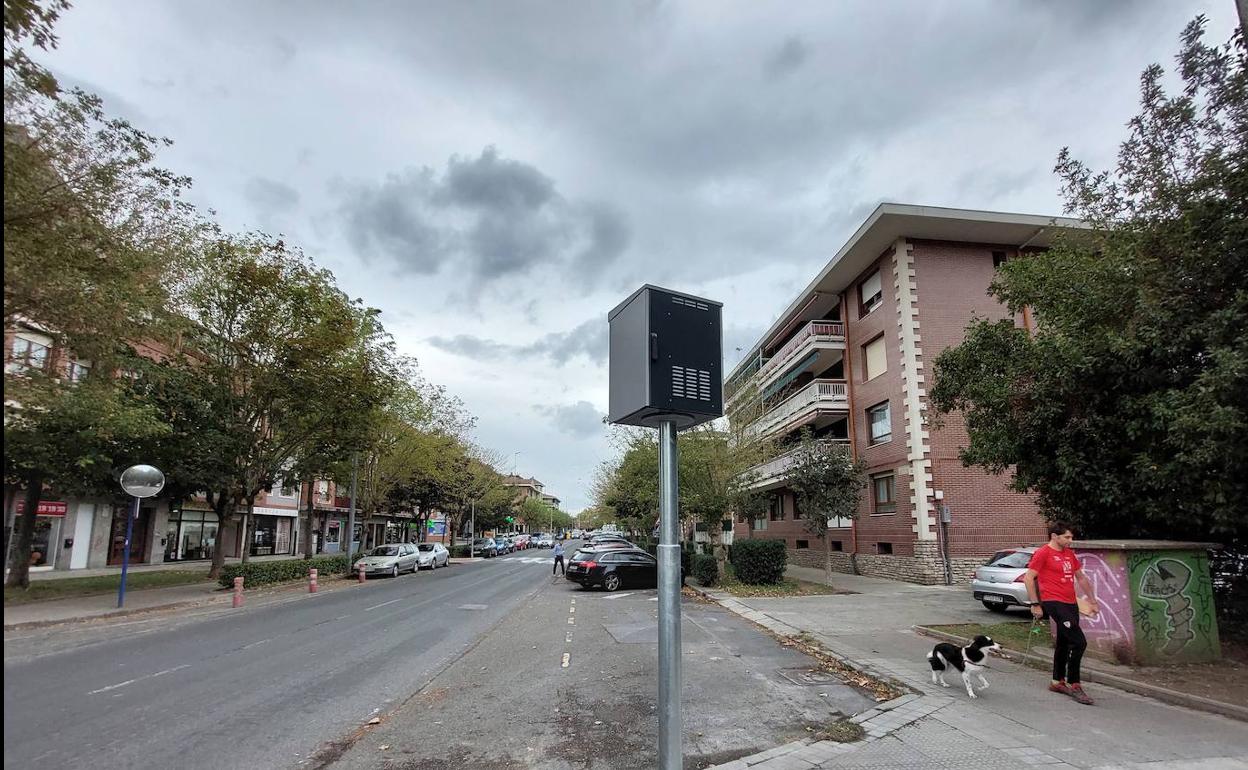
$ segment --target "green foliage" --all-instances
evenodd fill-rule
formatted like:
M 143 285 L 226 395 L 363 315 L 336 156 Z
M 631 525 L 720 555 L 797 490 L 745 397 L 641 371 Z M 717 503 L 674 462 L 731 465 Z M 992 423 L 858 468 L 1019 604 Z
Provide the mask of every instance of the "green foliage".
M 709 554 L 694 554 L 691 559 L 693 577 L 704 586 L 710 586 L 715 584 L 719 577 L 719 569 L 718 562 L 714 556 Z
M 252 588 L 262 585 L 304 579 L 308 578 L 310 569 L 318 569 L 318 578 L 345 573 L 351 564 L 345 555 L 337 556 L 319 556 L 312 559 L 294 559 L 228 564 L 222 570 L 217 582 L 226 587 L 232 587 L 234 578 L 240 576 L 244 578 L 244 588 Z
M 783 580 L 787 559 L 787 549 L 784 540 L 745 539 L 734 542 L 729 556 L 736 578 L 745 584 L 775 584 Z
M 1056 170 L 1063 183 L 1067 211 L 1090 224 L 1088 233 L 1070 235 L 1052 249 L 1005 263 L 990 291 L 1013 311 L 1029 308 L 1038 327 L 1031 335 L 1008 322 L 975 321 L 962 344 L 939 355 L 931 402 L 941 414 L 961 411 L 970 437 L 962 462 L 997 472 L 1013 471 L 1013 488 L 1036 494 L 1047 517 L 1071 520 L 1080 535 L 1234 541 L 1248 536 L 1248 304 L 1248 78 L 1243 36 L 1221 49 L 1203 44 L 1203 18 L 1186 28 L 1177 68 L 1183 84 L 1178 94 L 1165 93 L 1161 66 L 1148 67 L 1141 79 L 1141 107 L 1112 171 L 1094 172 L 1062 150 Z
M 788 469 L 786 484 L 795 494 L 799 508 L 805 513 L 804 523 L 808 531 L 821 538 L 826 536 L 828 518 L 856 518 L 861 493 L 867 484 L 864 462 L 853 460 L 847 447 L 824 440 L 814 439 L 808 430 L 803 432 L 799 446 L 793 451 L 792 461 Z
M 471 544 L 458 544 L 449 549 L 451 557 L 458 558 L 468 558 L 471 556 L 470 552 Z

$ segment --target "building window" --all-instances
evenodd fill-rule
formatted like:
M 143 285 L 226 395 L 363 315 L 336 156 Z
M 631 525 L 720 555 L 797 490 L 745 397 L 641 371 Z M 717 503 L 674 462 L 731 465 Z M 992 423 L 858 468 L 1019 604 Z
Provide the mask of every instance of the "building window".
M 90 369 L 90 364 L 80 361 L 71 361 L 68 368 L 68 377 L 70 382 L 77 383 L 82 381 L 87 375 Z
M 828 519 L 828 529 L 848 529 L 854 525 L 854 520 L 848 516 L 833 516 Z
M 992 257 L 994 269 L 1001 267 L 1008 259 L 1005 251 L 992 251 Z
M 799 502 L 798 498 L 795 494 L 793 497 L 793 520 L 801 520 L 803 516 L 799 506 Z
M 877 542 L 877 553 L 881 555 L 893 555 L 893 544 L 890 542 Z
M 43 370 L 46 366 L 50 349 L 50 345 L 38 340 L 19 335 L 14 338 L 10 356 L 9 371 Z
M 753 519 L 752 530 L 767 530 L 767 525 L 768 519 L 765 517 L 762 517 Z
M 859 285 L 860 301 L 860 315 L 867 315 L 882 303 L 882 289 L 880 272 L 878 268 Z
M 796 540 L 796 549 L 809 549 L 809 540 Z
M 863 347 L 864 373 L 864 381 L 873 379 L 887 370 L 887 360 L 884 335 L 881 335 Z
M 768 518 L 772 521 L 779 521 L 784 519 L 783 504 L 782 498 L 778 496 L 773 496 L 770 500 L 769 505 Z
M 895 487 L 895 473 L 889 472 L 871 476 L 871 482 L 875 514 L 890 514 L 896 512 Z
M 843 542 L 839 540 L 834 540 L 830 542 L 830 550 L 834 552 L 843 552 L 844 548 Z
M 869 443 L 873 445 L 891 441 L 891 420 L 889 402 L 885 401 L 866 410 L 870 433 L 870 439 Z

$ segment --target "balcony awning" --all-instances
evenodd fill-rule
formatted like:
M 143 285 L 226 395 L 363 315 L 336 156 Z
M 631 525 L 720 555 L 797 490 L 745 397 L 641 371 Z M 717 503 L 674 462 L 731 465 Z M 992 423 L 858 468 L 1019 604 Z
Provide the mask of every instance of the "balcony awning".
M 804 370 L 809 365 L 817 359 L 819 355 L 819 351 L 815 350 L 790 369 L 789 372 L 767 387 L 764 391 L 762 395 L 764 399 L 769 398 L 776 393 L 795 380 Z

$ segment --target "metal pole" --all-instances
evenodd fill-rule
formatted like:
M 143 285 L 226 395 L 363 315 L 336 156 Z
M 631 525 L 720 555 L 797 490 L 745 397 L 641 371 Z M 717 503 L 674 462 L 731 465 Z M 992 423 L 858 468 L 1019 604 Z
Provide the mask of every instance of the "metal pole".
M 682 766 L 682 739 L 680 638 L 681 622 L 680 608 L 681 572 L 678 499 L 678 453 L 675 421 L 662 421 L 660 425 L 659 450 L 660 480 L 660 541 L 657 549 L 659 580 L 658 603 L 658 620 L 659 681 L 658 692 L 659 739 L 659 770 L 680 770 Z
M 11 548 L 15 533 L 16 517 L 16 506 L 18 489 L 14 487 L 8 501 L 6 508 L 6 517 L 7 531 L 5 557 L 3 569 L 6 578 L 10 568 Z
M 353 461 L 350 493 L 348 526 L 346 535 L 347 569 L 348 575 L 352 570 L 353 546 L 355 520 L 358 465 L 358 451 L 353 454 Z
M 473 559 L 475 556 L 474 546 L 475 548 L 475 498 L 471 503 L 471 517 L 470 526 L 469 549 L 469 560 Z
M 123 560 L 118 597 L 118 608 L 122 608 L 124 604 L 125 592 L 127 580 L 129 555 L 134 521 L 137 517 L 139 513 L 140 498 L 136 496 L 133 503 L 133 511 L 128 514 L 125 541 L 124 540 Z

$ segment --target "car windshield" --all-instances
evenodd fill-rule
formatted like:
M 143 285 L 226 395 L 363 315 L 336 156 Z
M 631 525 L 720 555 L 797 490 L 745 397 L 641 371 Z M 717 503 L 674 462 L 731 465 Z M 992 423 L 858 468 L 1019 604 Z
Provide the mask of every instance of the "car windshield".
M 434 546 L 431 544 L 423 543 L 418 545 L 418 549 L 423 552 L 430 552 L 434 550 Z
M 989 562 L 987 566 L 998 568 L 1026 568 L 1031 561 L 1032 553 L 1014 551 L 1016 552 L 997 553 Z
M 376 556 L 397 556 L 399 552 L 399 547 L 396 545 L 387 545 L 374 548 L 369 555 Z

